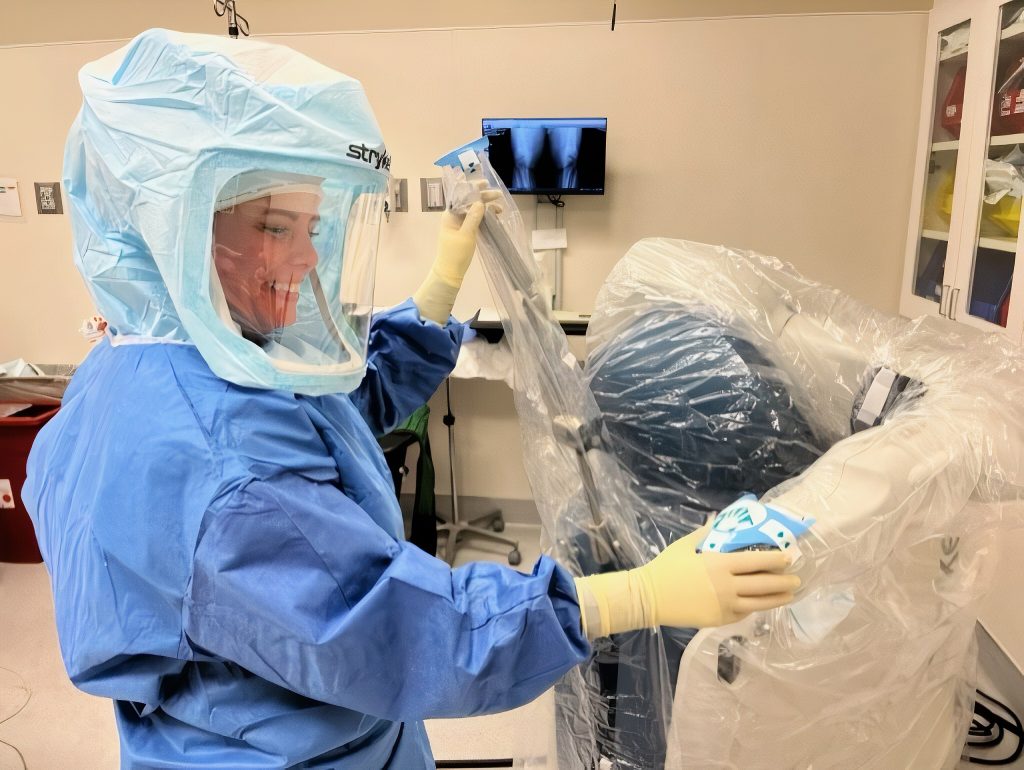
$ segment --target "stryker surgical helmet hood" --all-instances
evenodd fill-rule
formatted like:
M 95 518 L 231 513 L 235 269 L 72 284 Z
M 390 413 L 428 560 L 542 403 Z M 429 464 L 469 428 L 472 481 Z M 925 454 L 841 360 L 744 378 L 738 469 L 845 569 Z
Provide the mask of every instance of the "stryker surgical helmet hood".
M 361 84 L 286 47 L 257 41 L 154 30 L 142 33 L 128 45 L 80 70 L 83 106 L 69 133 L 65 155 L 64 181 L 72 214 L 75 260 L 116 344 L 128 337 L 194 343 L 216 375 L 240 385 L 317 395 L 354 390 L 364 375 L 379 230 L 391 162 Z

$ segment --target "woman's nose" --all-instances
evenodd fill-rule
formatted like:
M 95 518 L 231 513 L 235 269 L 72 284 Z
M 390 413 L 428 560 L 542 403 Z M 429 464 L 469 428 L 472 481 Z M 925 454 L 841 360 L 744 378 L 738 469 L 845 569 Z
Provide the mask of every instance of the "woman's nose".
M 293 244 L 290 256 L 290 263 L 303 268 L 308 271 L 313 269 L 318 263 L 318 254 L 309 235 L 301 235 Z

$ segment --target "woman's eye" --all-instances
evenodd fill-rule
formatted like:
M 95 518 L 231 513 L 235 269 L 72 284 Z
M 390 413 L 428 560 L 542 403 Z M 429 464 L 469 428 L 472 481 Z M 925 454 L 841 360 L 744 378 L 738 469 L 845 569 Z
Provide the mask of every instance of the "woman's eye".
M 281 226 L 263 225 L 263 231 L 276 238 L 284 238 L 290 234 L 290 228 Z
M 312 238 L 316 237 L 320 235 L 320 231 L 319 227 L 315 227 L 317 228 L 311 228 L 309 232 L 309 237 Z

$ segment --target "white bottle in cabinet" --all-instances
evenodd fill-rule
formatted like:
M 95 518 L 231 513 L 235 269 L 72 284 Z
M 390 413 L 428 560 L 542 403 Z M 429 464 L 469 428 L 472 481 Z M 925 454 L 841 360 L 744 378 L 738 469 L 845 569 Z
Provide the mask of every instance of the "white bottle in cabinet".
M 930 18 L 918 152 L 900 308 L 905 316 L 936 314 L 989 331 L 1002 331 L 1018 342 L 1024 330 L 1024 274 L 1016 276 L 1024 262 L 1024 243 L 1020 237 L 1021 202 L 1024 197 L 1024 0 L 938 0 Z

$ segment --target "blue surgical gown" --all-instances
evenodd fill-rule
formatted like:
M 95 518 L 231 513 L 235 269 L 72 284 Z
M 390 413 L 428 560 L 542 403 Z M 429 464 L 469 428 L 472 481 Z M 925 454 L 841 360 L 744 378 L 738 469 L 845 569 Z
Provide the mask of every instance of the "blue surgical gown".
M 572 580 L 565 570 L 544 556 L 527 575 L 496 564 L 474 563 L 454 570 L 406 542 L 391 479 L 375 439 L 424 402 L 453 367 L 463 327 L 425 324 L 410 301 L 374 318 L 366 377 L 359 390 L 347 396 L 312 397 L 240 387 L 215 377 L 193 345 L 99 343 L 74 376 L 59 413 L 40 433 L 31 454 L 24 494 L 51 577 L 62 656 L 72 681 L 86 692 L 114 699 L 124 768 L 433 768 L 422 719 L 498 712 L 530 701 L 588 655 Z

